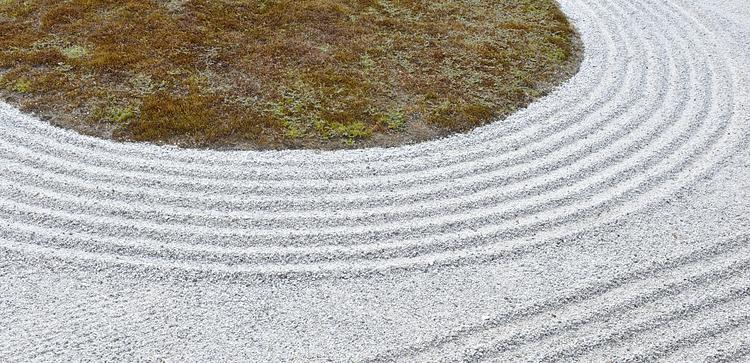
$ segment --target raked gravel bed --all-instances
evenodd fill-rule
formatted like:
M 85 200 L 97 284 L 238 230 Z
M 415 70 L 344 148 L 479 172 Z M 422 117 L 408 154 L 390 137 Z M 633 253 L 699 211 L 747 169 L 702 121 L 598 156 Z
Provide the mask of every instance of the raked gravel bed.
M 308 151 L 261 152 L 192 150 L 104 141 L 55 128 L 0 103 L 0 361 L 156 360 L 349 361 L 372 360 L 434 361 L 438 360 L 555 361 L 747 360 L 750 356 L 750 52 L 750 11 L 744 1 L 564 0 L 560 3 L 581 33 L 586 53 L 579 73 L 553 93 L 509 118 L 462 135 L 398 148 L 324 152 Z

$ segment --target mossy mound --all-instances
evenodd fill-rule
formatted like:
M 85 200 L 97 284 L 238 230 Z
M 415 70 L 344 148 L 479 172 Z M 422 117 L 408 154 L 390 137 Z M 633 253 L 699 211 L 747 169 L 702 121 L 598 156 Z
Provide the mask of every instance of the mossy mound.
M 0 87 L 6 98 L 57 123 L 90 134 L 118 139 L 177 144 L 190 147 L 291 148 L 299 147 L 324 148 L 398 144 L 470 129 L 523 107 L 572 72 L 578 62 L 574 31 L 553 0 L 391 0 L 158 0 L 0 0 Z

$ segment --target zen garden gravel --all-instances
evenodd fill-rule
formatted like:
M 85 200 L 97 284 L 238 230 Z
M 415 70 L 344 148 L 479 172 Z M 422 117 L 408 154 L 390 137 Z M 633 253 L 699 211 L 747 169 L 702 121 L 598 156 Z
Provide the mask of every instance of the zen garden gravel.
M 562 0 L 561 5 L 581 33 L 586 53 L 579 73 L 548 96 L 507 119 L 464 134 L 399 148 L 328 151 L 207 151 L 100 140 L 53 127 L 0 103 L 0 361 L 330 361 L 653 361 L 729 361 L 750 359 L 750 40 L 750 11 L 745 0 Z

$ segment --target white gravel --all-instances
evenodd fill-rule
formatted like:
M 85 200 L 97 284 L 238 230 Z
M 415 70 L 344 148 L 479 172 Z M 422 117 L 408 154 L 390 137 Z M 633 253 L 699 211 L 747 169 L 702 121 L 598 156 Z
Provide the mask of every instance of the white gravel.
M 226 152 L 187 150 L 98 140 L 58 129 L 0 103 L 0 361 L 156 360 L 179 361 L 286 361 L 435 360 L 554 361 L 747 360 L 750 356 L 750 17 L 746 0 L 562 0 L 562 5 L 582 34 L 586 56 L 579 74 L 553 93 L 510 118 L 463 135 L 400 148 L 347 151 Z

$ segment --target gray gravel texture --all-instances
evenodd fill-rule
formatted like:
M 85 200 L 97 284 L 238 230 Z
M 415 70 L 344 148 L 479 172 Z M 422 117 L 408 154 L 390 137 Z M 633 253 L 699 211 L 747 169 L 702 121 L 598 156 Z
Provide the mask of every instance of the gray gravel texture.
M 506 120 L 445 139 L 397 148 L 348 151 L 218 152 L 109 142 L 55 128 L 0 103 L 0 361 L 329 361 L 677 361 L 741 361 L 750 359 L 750 16 L 747 0 L 564 0 L 560 3 L 579 29 L 586 49 L 581 71 L 552 94 Z

